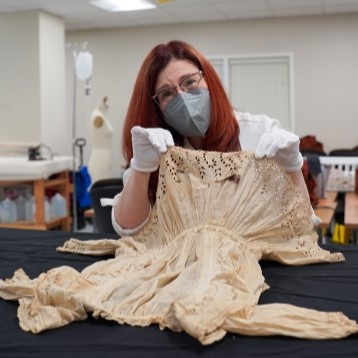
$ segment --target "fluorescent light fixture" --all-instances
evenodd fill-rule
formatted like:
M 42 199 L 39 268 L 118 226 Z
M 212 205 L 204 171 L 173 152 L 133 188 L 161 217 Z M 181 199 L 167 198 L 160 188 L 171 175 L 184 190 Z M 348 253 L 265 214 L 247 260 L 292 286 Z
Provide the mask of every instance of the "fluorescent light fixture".
M 104 10 L 113 12 L 126 11 L 144 10 L 148 9 L 152 9 L 157 7 L 156 5 L 146 0 L 91 0 L 90 3 Z

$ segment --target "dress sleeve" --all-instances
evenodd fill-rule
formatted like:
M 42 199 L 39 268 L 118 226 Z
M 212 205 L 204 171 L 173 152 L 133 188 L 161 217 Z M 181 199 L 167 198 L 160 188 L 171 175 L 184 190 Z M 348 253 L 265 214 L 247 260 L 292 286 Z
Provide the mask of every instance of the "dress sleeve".
M 112 225 L 117 234 L 121 236 L 122 237 L 127 236 L 131 236 L 139 232 L 144 226 L 148 221 L 151 213 L 151 208 L 150 206 L 150 211 L 147 218 L 146 219 L 143 223 L 136 227 L 131 229 L 123 229 L 118 223 L 115 218 L 115 201 L 120 197 L 121 193 L 119 193 L 112 199 L 101 199 L 101 200 L 102 205 L 108 205 L 112 206 L 111 217 Z M 125 186 L 131 173 L 132 169 L 130 167 L 124 171 L 123 176 L 123 186 Z
M 118 223 L 115 218 L 115 201 L 120 197 L 121 193 L 120 193 L 115 196 L 113 200 L 112 205 L 111 219 L 113 227 L 117 234 L 121 236 L 122 237 L 127 236 L 131 236 L 139 232 L 145 225 L 148 221 L 150 217 L 151 213 L 151 206 L 148 216 L 144 222 L 138 226 L 134 228 L 130 229 L 123 229 Z

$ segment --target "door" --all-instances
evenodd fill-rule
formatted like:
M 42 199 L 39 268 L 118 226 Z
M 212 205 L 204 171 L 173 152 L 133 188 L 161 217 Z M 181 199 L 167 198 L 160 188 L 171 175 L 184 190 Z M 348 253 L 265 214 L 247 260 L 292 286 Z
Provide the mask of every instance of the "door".
M 292 84 L 292 55 L 264 55 L 262 56 L 231 56 L 227 57 L 210 59 L 210 60 L 223 82 L 233 106 L 240 111 L 247 111 L 254 114 L 265 114 L 280 121 L 283 127 L 289 130 L 294 130 Z

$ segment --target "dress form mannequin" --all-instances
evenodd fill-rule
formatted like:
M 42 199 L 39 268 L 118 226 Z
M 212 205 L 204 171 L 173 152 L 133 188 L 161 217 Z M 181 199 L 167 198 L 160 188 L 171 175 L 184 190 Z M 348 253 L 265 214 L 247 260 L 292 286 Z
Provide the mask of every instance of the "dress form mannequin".
M 112 161 L 111 155 L 112 137 L 114 132 L 113 128 L 106 115 L 108 107 L 107 103 L 107 97 L 103 97 L 103 102 L 99 107 L 94 110 L 91 116 L 91 139 L 92 149 L 88 165 L 89 173 L 91 177 L 92 184 L 99 180 L 111 177 Z

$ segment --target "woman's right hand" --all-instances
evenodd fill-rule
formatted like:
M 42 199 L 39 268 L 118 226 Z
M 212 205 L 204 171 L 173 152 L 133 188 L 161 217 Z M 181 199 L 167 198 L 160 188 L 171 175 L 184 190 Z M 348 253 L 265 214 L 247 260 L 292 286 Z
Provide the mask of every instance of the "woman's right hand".
M 168 148 L 174 146 L 174 141 L 172 135 L 168 130 L 160 128 L 145 128 L 138 126 L 131 128 L 133 152 L 133 157 L 131 160 L 131 168 L 137 171 L 147 173 L 156 171 L 160 162 L 160 155 L 168 150 Z
M 296 135 L 283 129 L 277 129 L 264 133 L 261 137 L 255 151 L 255 157 L 258 159 L 265 157 L 272 158 L 287 172 L 292 172 L 301 171 L 303 163 L 303 159 L 299 149 L 299 137 Z

